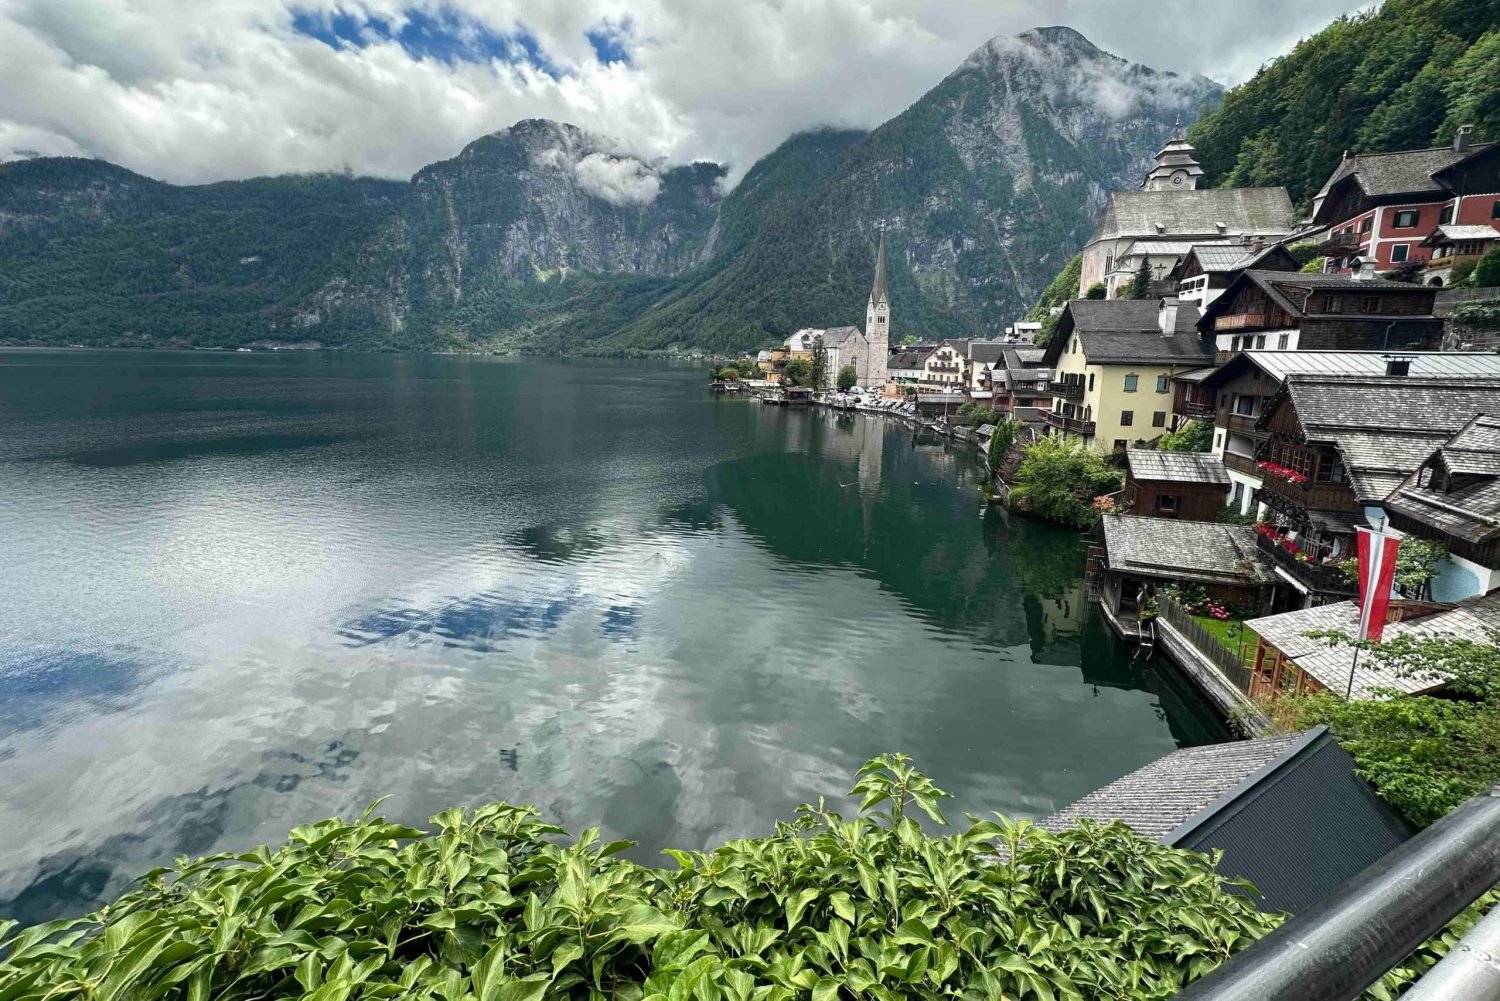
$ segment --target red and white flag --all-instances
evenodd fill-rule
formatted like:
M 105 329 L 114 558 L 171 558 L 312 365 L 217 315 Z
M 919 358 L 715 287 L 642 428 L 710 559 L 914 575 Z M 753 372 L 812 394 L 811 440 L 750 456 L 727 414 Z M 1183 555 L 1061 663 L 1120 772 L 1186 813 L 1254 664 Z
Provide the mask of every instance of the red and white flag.
M 1370 529 L 1360 527 L 1357 531 L 1357 547 L 1359 578 L 1359 592 L 1356 603 L 1359 610 L 1358 639 L 1378 642 L 1382 635 L 1391 598 L 1396 566 L 1399 537 Z

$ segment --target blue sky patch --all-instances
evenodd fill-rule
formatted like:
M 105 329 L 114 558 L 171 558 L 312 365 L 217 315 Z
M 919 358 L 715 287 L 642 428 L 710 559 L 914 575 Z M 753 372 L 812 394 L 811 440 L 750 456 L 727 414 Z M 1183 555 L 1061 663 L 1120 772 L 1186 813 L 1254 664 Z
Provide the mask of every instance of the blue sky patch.
M 450 64 L 498 61 L 513 65 L 525 64 L 554 77 L 562 75 L 563 70 L 552 61 L 535 37 L 521 25 L 511 32 L 499 32 L 469 14 L 444 6 L 432 12 L 411 8 L 406 9 L 401 19 L 388 19 L 358 11 L 337 8 L 333 12 L 298 10 L 293 12 L 292 27 L 298 33 L 318 40 L 337 50 L 395 41 L 414 59 L 431 59 Z
M 628 19 L 622 22 L 606 22 L 586 32 L 587 39 L 593 48 L 596 56 L 601 63 L 622 63 L 628 66 L 633 62 L 628 45 L 632 25 Z

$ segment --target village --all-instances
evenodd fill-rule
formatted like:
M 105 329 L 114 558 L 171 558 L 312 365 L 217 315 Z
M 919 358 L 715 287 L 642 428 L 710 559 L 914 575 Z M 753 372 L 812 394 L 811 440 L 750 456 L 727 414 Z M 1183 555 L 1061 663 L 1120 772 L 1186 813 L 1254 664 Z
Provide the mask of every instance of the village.
M 1280 702 L 1314 694 L 1350 703 L 1410 696 L 1444 696 L 1463 682 L 1441 664 L 1417 671 L 1399 657 L 1429 639 L 1493 652 L 1500 629 L 1500 286 L 1500 144 L 1475 142 L 1465 126 L 1446 147 L 1344 157 L 1300 220 L 1284 188 L 1203 189 L 1194 149 L 1178 133 L 1157 153 L 1138 190 L 1110 193 L 1064 298 L 1007 327 L 1003 337 L 897 343 L 894 337 L 884 235 L 879 242 L 865 328 L 804 329 L 744 362 L 738 384 L 717 383 L 776 405 L 823 405 L 894 416 L 922 431 L 977 443 L 990 461 L 994 499 L 1018 511 L 1069 523 L 1088 534 L 1087 598 L 1139 656 L 1160 655 L 1211 700 L 1262 753 L 1244 757 L 1229 784 L 1195 775 L 1205 751 L 1181 751 L 1097 793 L 1063 814 L 1144 823 L 1164 789 L 1195 789 L 1207 797 L 1172 820 L 1177 824 L 1258 769 L 1283 767 L 1313 746 L 1287 746 Z M 1081 473 L 1044 491 L 1027 477 L 1032 454 L 1036 467 L 1065 455 Z M 1351 856 L 1374 858 L 1390 846 L 1355 839 L 1344 844 Z M 1246 780 L 1238 796 L 1274 795 Z M 1277 873 L 1252 866 L 1259 886 Z

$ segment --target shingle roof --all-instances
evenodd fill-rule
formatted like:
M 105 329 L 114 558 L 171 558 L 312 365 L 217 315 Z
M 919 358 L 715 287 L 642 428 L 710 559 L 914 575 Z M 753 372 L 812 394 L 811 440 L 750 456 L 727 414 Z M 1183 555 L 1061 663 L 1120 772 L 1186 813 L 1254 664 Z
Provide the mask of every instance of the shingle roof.
M 1500 231 L 1489 225 L 1468 225 L 1444 224 L 1438 226 L 1434 232 L 1433 237 L 1439 235 L 1453 241 L 1467 241 L 1500 239 Z
M 1224 853 L 1217 868 L 1227 876 L 1248 879 L 1262 894 L 1258 905 L 1269 911 L 1302 911 L 1413 835 L 1411 826 L 1379 798 L 1356 773 L 1354 762 L 1322 725 L 1305 733 L 1179 750 L 1116 781 L 1040 822 L 1042 828 L 1058 831 L 1082 819 L 1124 822 L 1146 837 L 1187 850 Z
M 1073 332 L 1078 335 L 1088 362 L 1094 364 L 1142 364 L 1151 363 L 1201 365 L 1213 361 L 1214 345 L 1195 331 L 1196 310 L 1187 305 L 1178 309 L 1173 335 L 1163 335 L 1158 325 L 1160 300 L 1116 300 L 1074 300 L 1068 304 L 1043 361 L 1050 365 L 1056 362 Z
M 1097 790 L 1039 822 L 1040 827 L 1059 832 L 1082 819 L 1124 822 L 1142 836 L 1165 844 L 1174 831 L 1303 741 L 1305 734 L 1299 734 L 1181 749 L 1165 756 Z
M 1107 515 L 1101 520 L 1110 569 L 1178 578 L 1233 584 L 1253 583 L 1269 576 L 1269 567 L 1255 542 L 1255 533 L 1250 527 L 1123 515 Z
M 962 393 L 930 393 L 928 394 L 918 394 L 916 400 L 920 403 L 943 404 L 960 404 L 966 401 Z
M 1356 666 L 1353 649 L 1347 646 L 1330 646 L 1326 640 L 1307 637 L 1308 631 L 1333 630 L 1352 636 L 1357 632 L 1359 613 L 1353 601 L 1344 601 L 1245 621 L 1245 625 L 1264 638 L 1330 691 L 1342 695 L 1350 689 L 1350 674 L 1353 669 L 1352 695 L 1357 699 L 1379 698 L 1381 688 L 1413 694 L 1441 688 L 1447 678 L 1436 676 L 1402 676 L 1371 655 L 1360 656 Z M 1500 630 L 1500 591 L 1466 600 L 1448 610 L 1386 625 L 1383 640 L 1399 635 L 1425 636 L 1446 635 L 1483 643 L 1492 642 L 1493 631 Z
M 1332 443 L 1338 446 L 1358 500 L 1379 502 L 1399 486 L 1403 480 L 1478 413 L 1500 413 L 1500 378 L 1441 379 L 1410 377 L 1359 377 L 1292 374 L 1287 378 L 1284 391 L 1291 399 L 1307 441 Z M 1267 421 L 1273 408 L 1268 407 L 1260 422 Z
M 1249 366 L 1255 366 L 1277 381 L 1284 381 L 1290 374 L 1382 376 L 1391 358 L 1409 359 L 1411 377 L 1444 378 L 1500 377 L 1500 354 L 1475 352 L 1294 351 L 1247 350 L 1217 369 L 1207 381 L 1208 385 L 1218 385 L 1236 377 Z
M 1230 479 L 1222 461 L 1218 456 L 1200 453 L 1161 451 L 1150 449 L 1126 448 L 1126 460 L 1132 477 L 1139 480 L 1165 481 L 1193 483 L 1230 484 Z
M 1431 175 L 1490 147 L 1488 143 L 1474 143 L 1461 153 L 1450 146 L 1387 153 L 1357 154 L 1342 161 L 1316 196 L 1321 198 L 1346 177 L 1354 176 L 1364 192 L 1373 198 L 1396 194 L 1445 191 L 1446 187 Z
M 1132 191 L 1111 193 L 1099 223 L 1089 242 L 1126 237 L 1176 236 L 1180 237 L 1209 236 L 1217 234 L 1245 234 L 1280 235 L 1290 232 L 1295 222 L 1293 207 L 1285 188 L 1197 189 L 1189 191 Z
M 972 341 L 968 347 L 968 360 L 984 364 L 993 364 L 1001 360 L 1006 346 L 1005 342 L 991 341 Z
M 1420 469 L 1411 473 L 1384 502 L 1385 507 L 1470 542 L 1481 543 L 1500 537 L 1500 418 L 1480 414 L 1435 452 L 1435 456 L 1448 471 L 1478 480 L 1446 490 L 1420 485 Z
M 912 370 L 921 369 L 927 357 L 933 349 L 929 348 L 921 351 L 903 351 L 890 355 L 887 364 L 887 370 Z
M 1206 308 L 1196 324 L 1199 330 L 1207 332 L 1214 329 L 1215 320 L 1233 304 L 1247 284 L 1253 284 L 1265 292 L 1273 301 L 1294 318 L 1310 315 L 1303 307 L 1308 298 L 1304 293 L 1314 289 L 1347 291 L 1352 294 L 1425 296 L 1435 298 L 1437 290 L 1431 287 L 1391 281 L 1377 278 L 1359 279 L 1350 276 L 1294 273 L 1279 270 L 1243 270 L 1226 290 Z M 1384 320 L 1419 321 L 1430 319 L 1431 312 L 1397 316 L 1381 316 Z M 1360 314 L 1339 313 L 1340 318 L 1349 318 Z
M 823 333 L 822 340 L 824 345 L 830 347 L 839 347 L 851 339 L 865 339 L 865 335 L 856 326 L 844 326 L 826 329 Z

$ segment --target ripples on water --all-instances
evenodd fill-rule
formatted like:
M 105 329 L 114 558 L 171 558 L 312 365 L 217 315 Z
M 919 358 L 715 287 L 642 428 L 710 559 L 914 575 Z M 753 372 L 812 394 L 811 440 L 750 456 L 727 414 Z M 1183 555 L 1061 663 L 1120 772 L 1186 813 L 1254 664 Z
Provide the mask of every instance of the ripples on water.
M 245 848 L 322 815 L 354 813 L 383 795 L 387 814 L 415 823 L 450 805 L 502 798 L 535 803 L 560 823 L 640 840 L 635 857 L 765 832 L 801 802 L 842 793 L 859 762 L 884 750 L 904 750 L 956 796 L 958 810 L 1040 815 L 1179 745 L 1223 736 L 1210 712 L 1155 665 L 1132 664 L 1085 610 L 1076 536 L 979 511 L 972 455 L 919 442 L 875 419 L 782 410 L 708 396 L 700 370 L 666 365 L 392 357 L 0 352 L 0 771 L 0 912 L 31 921 L 90 908 L 135 874 L 174 855 Z

